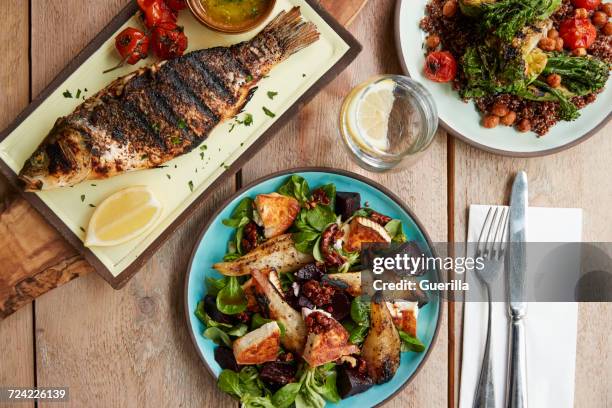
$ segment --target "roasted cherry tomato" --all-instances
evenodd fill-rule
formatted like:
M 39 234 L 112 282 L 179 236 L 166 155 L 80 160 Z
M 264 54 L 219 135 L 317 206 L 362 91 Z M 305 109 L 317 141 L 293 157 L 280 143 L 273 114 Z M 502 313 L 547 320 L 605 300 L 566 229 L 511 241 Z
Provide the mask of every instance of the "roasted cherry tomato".
M 577 8 L 584 8 L 588 10 L 596 10 L 599 6 L 601 2 L 601 0 L 572 0 L 571 3 Z
M 140 30 L 129 27 L 120 32 L 115 39 L 116 47 L 123 60 L 130 64 L 136 64 L 138 61 L 147 57 L 149 45 L 149 40 L 145 33 Z
M 185 0 L 165 0 L 165 1 L 168 6 L 168 7 L 177 12 L 186 8 L 187 7 L 186 2 Z
M 176 23 L 177 19 L 177 14 L 168 6 L 164 0 L 137 0 L 138 5 L 144 14 L 144 22 L 147 28 L 151 29 L 161 24 Z
M 152 48 L 159 59 L 171 59 L 182 55 L 186 49 L 188 44 L 187 38 L 183 31 L 183 27 L 177 26 L 174 24 L 162 24 L 162 25 L 155 27 L 152 34 Z
M 451 53 L 447 51 L 435 51 L 427 54 L 425 65 L 425 76 L 429 79 L 436 82 L 448 82 L 454 80 L 457 70 L 457 64 L 455 59 Z
M 595 41 L 597 35 L 597 31 L 595 27 L 588 18 L 574 18 L 572 19 L 564 20 L 560 26 L 559 33 L 564 42 L 564 46 L 572 50 L 579 48 L 583 48 L 588 49 Z

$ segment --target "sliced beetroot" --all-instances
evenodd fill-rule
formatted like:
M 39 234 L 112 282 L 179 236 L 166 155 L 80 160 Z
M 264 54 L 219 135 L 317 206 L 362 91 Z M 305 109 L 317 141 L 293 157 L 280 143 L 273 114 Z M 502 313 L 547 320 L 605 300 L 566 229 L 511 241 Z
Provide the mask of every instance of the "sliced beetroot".
M 302 295 L 301 294 L 298 298 L 298 302 L 299 310 L 304 307 L 310 309 L 314 309 L 315 307 L 314 303 L 313 303 L 306 297 Z
M 336 320 L 340 321 L 347 317 L 350 313 L 351 302 L 345 291 L 337 290 L 332 297 L 331 306 L 332 309 L 331 314 Z
M 274 389 L 279 388 L 287 383 L 295 381 L 296 367 L 293 363 L 287 362 L 269 362 L 262 365 L 259 372 L 261 380 L 263 381 Z
M 366 375 L 360 373 L 357 368 L 352 368 L 345 365 L 337 367 L 337 387 L 339 394 L 343 399 L 366 391 L 374 385 L 371 379 Z
M 296 272 L 295 271 L 295 276 L 298 280 L 302 281 L 313 280 L 320 281 L 323 276 L 326 272 L 324 264 L 312 263 L 306 265 L 301 268 Z
M 215 360 L 219 365 L 223 369 L 227 369 L 232 370 L 237 372 L 240 370 L 240 366 L 237 363 L 233 353 L 232 349 L 224 346 L 220 346 L 215 348 L 214 354 Z
M 233 320 L 231 316 L 223 313 L 219 311 L 216 305 L 216 297 L 211 295 L 206 295 L 204 300 L 205 302 L 205 310 L 209 317 L 213 320 L 220 323 L 233 324 Z
M 345 220 L 351 217 L 353 213 L 361 208 L 361 201 L 360 194 L 355 192 L 337 192 L 336 195 L 335 213 L 341 216 L 342 220 Z

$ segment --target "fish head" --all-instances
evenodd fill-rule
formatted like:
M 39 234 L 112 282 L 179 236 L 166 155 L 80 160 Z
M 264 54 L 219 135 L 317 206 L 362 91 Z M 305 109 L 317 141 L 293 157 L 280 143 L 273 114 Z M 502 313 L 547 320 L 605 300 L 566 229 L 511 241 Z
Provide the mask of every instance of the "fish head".
M 43 142 L 25 163 L 18 177 L 23 182 L 25 191 L 38 191 L 74 185 L 86 179 L 91 171 L 91 152 L 86 139 L 79 130 L 68 126 L 60 128 L 55 127 Z

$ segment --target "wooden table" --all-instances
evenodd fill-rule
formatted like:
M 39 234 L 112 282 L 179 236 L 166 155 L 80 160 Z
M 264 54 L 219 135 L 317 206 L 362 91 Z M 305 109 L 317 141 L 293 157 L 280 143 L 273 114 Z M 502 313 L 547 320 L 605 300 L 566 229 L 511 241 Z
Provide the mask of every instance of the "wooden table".
M 526 169 L 530 177 L 530 200 L 533 205 L 579 207 L 584 209 L 584 240 L 612 241 L 612 186 L 609 175 L 612 171 L 612 124 L 578 147 L 551 157 L 525 160 L 500 157 L 477 150 L 439 131 L 431 149 L 416 167 L 395 174 L 370 174 L 357 167 L 345 152 L 338 136 L 337 115 L 342 99 L 354 85 L 372 75 L 382 73 L 400 73 L 393 40 L 394 0 L 371 0 L 349 28 L 364 46 L 361 56 L 314 99 L 234 179 L 226 181 L 200 210 L 172 237 L 133 280 L 122 291 L 115 291 L 93 273 L 48 293 L 0 323 L 0 384 L 19 386 L 70 386 L 70 403 L 61 406 L 129 407 L 133 406 L 212 407 L 237 406 L 233 401 L 217 390 L 214 381 L 201 364 L 188 337 L 182 309 L 183 283 L 186 266 L 198 232 L 214 209 L 241 185 L 276 170 L 309 165 L 330 166 L 356 171 L 384 184 L 402 197 L 421 219 L 434 241 L 463 240 L 466 234 L 467 208 L 470 203 L 502 203 L 507 200 L 511 176 L 517 169 Z M 0 9 L 4 21 L 0 30 L 0 128 L 5 127 L 125 4 L 125 0 L 79 1 L 75 0 L 1 0 Z M 612 378 L 611 304 L 582 304 L 580 308 L 576 394 L 576 407 L 604 407 L 612 405 L 609 388 Z M 461 310 L 446 304 L 440 335 L 427 364 L 412 384 L 385 406 L 392 407 L 454 407 L 457 401 Z M 0 198 L 12 194 L 0 180 Z

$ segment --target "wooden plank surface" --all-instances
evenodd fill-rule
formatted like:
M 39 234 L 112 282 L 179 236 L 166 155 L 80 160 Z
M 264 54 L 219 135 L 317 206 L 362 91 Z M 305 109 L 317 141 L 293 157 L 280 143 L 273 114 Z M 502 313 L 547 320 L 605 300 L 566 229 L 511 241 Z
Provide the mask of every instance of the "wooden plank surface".
M 66 386 L 70 388 L 70 401 L 64 406 L 77 407 L 89 406 L 110 407 L 153 406 L 227 406 L 232 404 L 230 398 L 216 391 L 215 383 L 205 370 L 194 351 L 185 327 L 182 303 L 184 274 L 197 231 L 217 204 L 234 189 L 231 179 L 191 218 L 122 291 L 115 291 L 95 274 L 77 280 L 43 296 L 36 303 L 36 336 L 37 378 L 39 386 Z M 33 92 L 39 92 L 69 60 L 84 47 L 125 4 L 125 0 L 98 2 L 40 0 L 32 3 L 32 53 L 37 57 L 32 72 Z
M 5 16 L 0 34 L 0 107 L 0 128 L 7 126 L 13 119 L 29 102 L 29 74 L 28 55 L 29 33 L 29 15 L 28 3 L 20 0 L 5 0 L 0 3 L 0 15 Z M 34 370 L 34 355 L 32 306 L 28 305 L 0 323 L 0 384 L 7 386 L 33 386 L 35 377 Z M 6 181 L 0 175 L 0 202 L 4 201 L 8 195 L 9 190 Z M 20 403 L 14 405 L 20 407 L 34 407 L 33 403 Z M 0 271 L 7 272 L 2 264 Z
M 430 149 L 416 167 L 398 172 L 381 175 L 364 171 L 354 164 L 342 144 L 338 131 L 338 115 L 343 98 L 358 83 L 380 73 L 401 73 L 400 67 L 394 51 L 393 22 L 395 0 L 376 0 L 367 4 L 351 25 L 350 30 L 363 45 L 364 50 L 356 61 L 300 112 L 298 118 L 289 124 L 243 168 L 243 184 L 275 171 L 301 166 L 328 166 L 354 171 L 382 184 L 394 191 L 409 205 L 426 228 L 434 242 L 443 242 L 447 240 L 446 161 L 446 138 L 443 132 L 439 133 Z M 446 341 L 447 337 L 446 314 L 445 310 L 438 337 L 437 343 L 426 365 L 413 382 L 384 407 L 421 407 L 435 408 L 447 406 L 447 358 Z
M 467 211 L 469 204 L 502 204 L 508 202 L 513 175 L 519 170 L 526 169 L 529 179 L 530 206 L 557 207 L 575 207 L 583 209 L 583 241 L 588 242 L 612 242 L 612 213 L 609 208 L 612 197 L 612 184 L 610 180 L 612 144 L 612 122 L 590 139 L 578 146 L 555 155 L 542 158 L 524 159 L 505 158 L 480 151 L 456 140 L 455 161 L 455 233 L 457 241 L 465 241 L 468 217 Z M 612 313 L 612 304 L 607 303 L 593 304 L 579 304 L 575 402 L 575 407 L 610 407 L 612 403 L 609 386 L 612 382 L 612 343 L 612 321 L 609 317 Z M 461 309 L 456 312 L 456 335 L 460 335 Z M 456 359 L 461 357 L 457 348 Z

